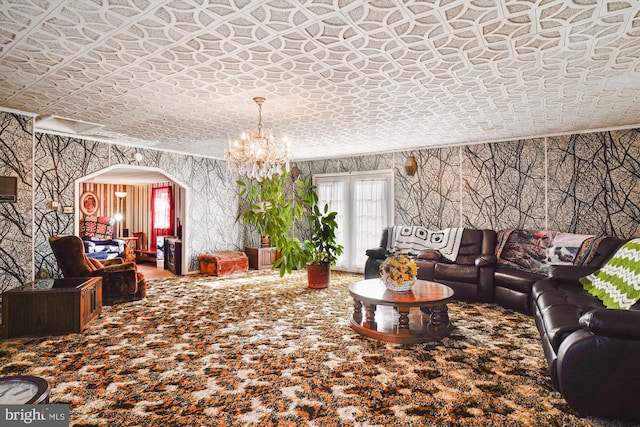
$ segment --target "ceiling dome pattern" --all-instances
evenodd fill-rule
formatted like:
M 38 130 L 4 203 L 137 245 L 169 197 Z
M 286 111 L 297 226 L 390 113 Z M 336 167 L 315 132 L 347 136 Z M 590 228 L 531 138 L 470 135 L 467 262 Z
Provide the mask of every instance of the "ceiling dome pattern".
M 93 1 L 51 2 L 20 0 L 0 7 L 0 106 L 47 116 L 54 115 L 101 125 L 81 136 L 221 158 L 229 141 L 258 120 L 252 97 L 265 95 L 264 122 L 277 137 L 288 136 L 294 159 L 326 158 L 367 153 L 513 139 L 597 129 L 636 126 L 640 121 L 640 7 L 637 2 L 550 0 L 541 4 L 528 1 L 340 1 L 200 2 Z

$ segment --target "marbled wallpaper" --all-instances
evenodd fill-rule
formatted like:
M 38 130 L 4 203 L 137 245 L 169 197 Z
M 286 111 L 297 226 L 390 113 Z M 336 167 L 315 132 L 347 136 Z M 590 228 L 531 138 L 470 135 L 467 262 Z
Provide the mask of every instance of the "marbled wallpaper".
M 462 226 L 472 228 L 485 228 L 497 230 L 508 227 L 519 228 L 544 228 L 545 214 L 545 157 L 544 140 L 523 140 L 489 144 L 473 145 L 463 147 L 461 173 L 463 183 L 461 200 Z
M 393 169 L 395 178 L 395 223 L 422 225 L 433 229 L 456 226 L 499 229 L 512 227 L 550 229 L 583 233 L 604 233 L 626 238 L 640 235 L 640 129 L 628 129 L 574 135 L 372 155 L 298 163 L 303 175 Z M 229 175 L 224 161 L 140 148 L 34 133 L 32 118 L 9 113 L 0 113 L 1 175 L 19 177 L 19 203 L 0 203 L 1 291 L 28 281 L 41 269 L 57 276 L 57 265 L 48 245 L 48 236 L 73 232 L 74 216 L 49 209 L 46 204 L 53 199 L 63 206 L 74 205 L 74 183 L 78 178 L 116 164 L 135 164 L 161 169 L 188 189 L 189 196 L 184 239 L 191 255 L 182 269 L 190 272 L 198 269 L 197 254 L 224 249 L 241 249 L 247 239 L 243 227 L 234 221 L 238 206 L 236 178 Z M 403 167 L 406 156 L 416 157 L 419 172 L 413 177 L 405 176 Z M 131 157 L 136 151 L 144 157 L 138 163 Z
M 76 180 L 105 167 L 103 159 L 108 159 L 110 148 L 108 144 L 46 134 L 35 133 L 34 190 L 34 226 L 35 272 L 46 271 L 51 277 L 62 277 L 50 247 L 48 240 L 50 236 L 61 234 L 73 234 L 75 218 L 73 214 L 63 214 L 60 209 L 47 209 L 48 201 L 58 201 L 61 206 L 75 206 L 74 184 Z
M 74 206 L 74 183 L 79 178 L 116 164 L 135 164 L 161 169 L 189 190 L 188 216 L 185 220 L 184 244 L 188 247 L 189 257 L 183 264 L 183 272 L 193 271 L 199 268 L 197 255 L 217 250 L 242 248 L 243 228 L 234 221 L 237 208 L 237 186 L 233 177 L 228 175 L 225 161 L 113 144 L 109 144 L 33 132 L 32 118 L 0 112 L 3 127 L 0 131 L 0 139 L 3 145 L 0 167 L 4 175 L 19 176 L 20 204 L 1 203 L 3 230 L 0 234 L 0 250 L 9 254 L 3 257 L 2 291 L 29 280 L 42 269 L 56 278 L 60 273 L 48 242 L 49 236 L 74 232 L 74 214 L 63 214 L 61 209 L 48 209 L 48 201 L 57 201 L 63 206 Z M 133 161 L 133 152 L 139 152 L 144 156 L 140 162 Z
M 33 233 L 33 171 L 32 167 L 33 161 L 33 118 L 9 113 L 0 113 L 0 176 L 17 177 L 18 198 L 16 203 L 0 202 L 0 294 L 6 290 L 20 285 L 31 280 L 33 276 L 33 251 L 32 247 Z
M 367 156 L 311 162 L 302 162 L 298 164 L 303 174 L 336 173 L 342 172 L 393 168 L 395 180 L 395 224 L 421 225 L 433 229 L 452 227 L 487 228 L 498 230 L 506 228 L 553 229 L 570 232 L 614 235 L 625 239 L 640 235 L 640 128 L 552 137 L 392 153 L 376 156 Z M 415 156 L 419 171 L 413 177 L 405 176 L 403 165 L 407 156 Z
M 442 229 L 460 223 L 460 148 L 444 148 L 429 150 L 406 152 L 396 156 L 395 173 L 395 223 L 421 225 L 430 229 Z M 418 167 L 418 172 L 412 177 L 405 175 L 404 168 L 405 159 L 409 156 L 414 156 Z
M 549 224 L 551 228 L 574 230 L 580 232 L 592 232 L 616 235 L 625 238 L 640 235 L 640 129 L 631 129 L 548 138 L 549 177 L 548 181 L 549 215 Z

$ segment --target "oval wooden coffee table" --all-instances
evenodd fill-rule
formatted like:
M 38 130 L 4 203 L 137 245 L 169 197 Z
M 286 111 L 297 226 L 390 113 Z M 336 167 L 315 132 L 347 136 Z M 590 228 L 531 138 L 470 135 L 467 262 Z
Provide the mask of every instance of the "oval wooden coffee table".
M 448 335 L 452 329 L 448 314 L 446 303 L 452 299 L 454 292 L 450 287 L 436 282 L 417 280 L 410 291 L 400 292 L 388 291 L 381 279 L 368 279 L 351 284 L 349 288 L 350 293 L 354 300 L 354 311 L 350 322 L 352 329 L 365 336 L 383 341 L 405 345 L 409 345 L 431 341 L 437 341 Z M 364 319 L 362 311 L 363 305 L 365 309 Z

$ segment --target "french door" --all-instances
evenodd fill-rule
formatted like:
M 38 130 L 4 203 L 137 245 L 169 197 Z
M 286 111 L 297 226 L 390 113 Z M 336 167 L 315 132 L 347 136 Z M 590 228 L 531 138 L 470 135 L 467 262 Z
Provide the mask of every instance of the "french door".
M 379 171 L 359 172 L 344 174 L 327 174 L 317 175 L 313 177 L 317 190 L 320 208 L 328 203 L 330 211 L 337 212 L 337 218 L 338 228 L 336 232 L 338 242 L 344 246 L 344 251 L 337 261 L 336 268 L 347 271 L 362 272 L 366 259 L 365 250 L 379 245 L 382 230 L 393 223 L 393 207 L 394 203 L 393 184 L 393 171 L 389 170 Z

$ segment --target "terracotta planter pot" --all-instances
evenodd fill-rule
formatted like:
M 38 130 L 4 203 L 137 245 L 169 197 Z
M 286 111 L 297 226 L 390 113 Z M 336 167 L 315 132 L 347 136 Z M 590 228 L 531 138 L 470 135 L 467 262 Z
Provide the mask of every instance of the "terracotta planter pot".
M 319 264 L 307 263 L 306 265 L 308 280 L 308 287 L 311 288 L 318 289 L 327 288 L 330 282 L 331 272 L 331 266 L 329 262 L 324 262 Z
M 270 247 L 270 238 L 267 236 L 261 236 L 261 247 L 263 248 Z

